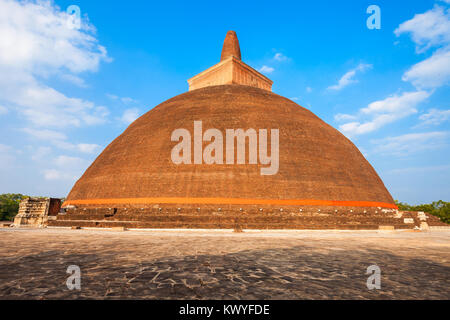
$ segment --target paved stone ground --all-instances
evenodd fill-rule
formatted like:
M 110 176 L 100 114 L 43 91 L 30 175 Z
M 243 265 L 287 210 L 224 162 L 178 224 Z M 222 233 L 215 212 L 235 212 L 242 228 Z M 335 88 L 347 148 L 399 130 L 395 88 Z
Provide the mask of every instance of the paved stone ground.
M 294 231 L 248 232 L 237 234 L 230 231 L 135 231 L 121 232 L 86 230 L 73 231 L 56 229 L 34 230 L 0 229 L 0 299 L 226 299 L 450 299 L 450 231 L 380 233 L 375 231 Z M 367 277 L 366 272 L 367 267 L 376 264 L 382 269 L 382 289 L 378 291 L 369 291 L 366 286 Z M 79 265 L 82 273 L 82 291 L 69 291 L 66 286 L 68 265 Z

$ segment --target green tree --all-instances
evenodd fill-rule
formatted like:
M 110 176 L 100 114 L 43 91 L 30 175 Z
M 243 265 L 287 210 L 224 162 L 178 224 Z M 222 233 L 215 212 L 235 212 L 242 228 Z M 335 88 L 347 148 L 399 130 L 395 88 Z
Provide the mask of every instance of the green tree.
M 19 205 L 22 199 L 28 197 L 21 194 L 3 194 L 1 195 L 0 196 L 0 221 L 12 221 L 17 214 L 19 209 Z
M 396 201 L 396 203 L 400 210 L 405 211 L 420 211 L 429 213 L 440 218 L 442 222 L 450 224 L 450 202 L 446 202 L 441 200 L 429 204 L 425 204 L 414 206 L 404 203 Z

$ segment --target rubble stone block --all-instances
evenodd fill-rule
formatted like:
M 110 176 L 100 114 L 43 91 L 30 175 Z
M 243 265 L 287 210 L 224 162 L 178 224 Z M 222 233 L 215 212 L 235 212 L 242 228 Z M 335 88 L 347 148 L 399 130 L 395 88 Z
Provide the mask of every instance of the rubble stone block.
M 129 230 L 125 227 L 113 227 L 112 229 L 113 231 L 122 232 L 127 231 Z
M 427 222 L 421 222 L 420 227 L 421 230 L 426 231 L 430 230 L 430 228 Z
M 382 231 L 395 231 L 395 227 L 393 226 L 379 226 L 379 230 Z

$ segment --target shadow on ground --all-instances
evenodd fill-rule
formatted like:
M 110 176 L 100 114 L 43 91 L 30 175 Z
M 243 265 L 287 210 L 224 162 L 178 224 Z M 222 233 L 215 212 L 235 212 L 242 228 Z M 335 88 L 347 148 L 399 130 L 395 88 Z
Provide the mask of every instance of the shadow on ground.
M 96 254 L 75 254 L 62 250 L 45 251 L 20 257 L 0 258 L 0 299 L 198 299 L 450 299 L 449 279 L 450 267 L 445 265 L 421 258 L 407 258 L 382 249 L 340 250 L 320 250 L 316 247 L 304 246 L 295 246 L 290 248 L 276 248 L 260 250 L 249 250 L 220 255 L 194 255 L 167 257 L 155 259 L 134 260 L 130 255 L 121 256 L 113 251 Z M 374 263 L 382 269 L 382 289 L 378 291 L 369 291 L 366 286 L 367 277 L 366 268 Z M 66 281 L 69 276 L 66 272 L 68 265 L 79 265 L 82 273 L 82 291 L 69 291 L 66 286 Z

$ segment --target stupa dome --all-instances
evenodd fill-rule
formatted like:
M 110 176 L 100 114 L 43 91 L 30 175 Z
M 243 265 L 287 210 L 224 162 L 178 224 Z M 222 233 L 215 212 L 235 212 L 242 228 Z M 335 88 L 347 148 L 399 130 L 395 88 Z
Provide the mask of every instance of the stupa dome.
M 269 91 L 243 85 L 222 85 L 203 88 L 180 95 L 161 104 L 137 120 L 120 136 L 109 145 L 76 184 L 67 199 L 67 204 L 82 205 L 99 205 L 120 206 L 126 204 L 151 205 L 168 203 L 189 204 L 244 204 L 248 203 L 261 204 L 304 204 L 380 207 L 394 207 L 394 201 L 375 171 L 352 142 L 335 129 L 321 120 L 310 111 L 287 99 Z M 173 163 L 170 152 L 176 143 L 171 141 L 172 132 L 178 128 L 184 128 L 194 133 L 194 121 L 202 121 L 203 129 L 215 128 L 223 132 L 231 128 L 258 128 L 279 129 L 279 172 L 274 175 L 261 175 L 262 165 L 236 165 L 200 164 L 178 165 Z
M 396 217 L 397 205 L 373 168 L 353 143 L 337 130 L 320 119 L 310 111 L 290 100 L 272 92 L 272 81 L 242 61 L 236 32 L 229 32 L 225 40 L 221 61 L 216 65 L 189 79 L 189 91 L 164 102 L 138 119 L 107 147 L 76 183 L 63 205 L 69 212 L 52 222 L 53 226 L 77 226 L 149 228 L 232 228 L 237 226 L 258 229 L 273 228 L 290 229 L 307 228 L 322 229 L 349 228 L 372 229 L 383 223 L 389 223 L 398 227 L 405 227 Z

